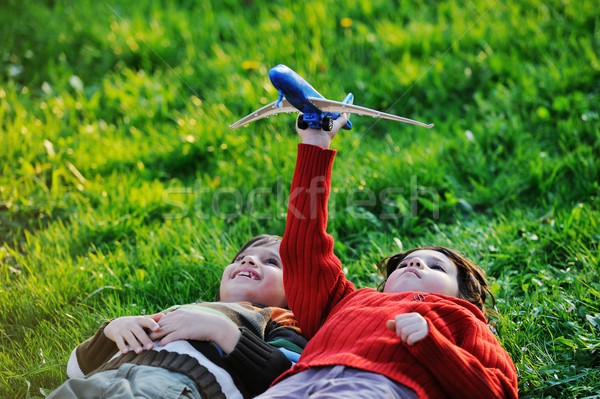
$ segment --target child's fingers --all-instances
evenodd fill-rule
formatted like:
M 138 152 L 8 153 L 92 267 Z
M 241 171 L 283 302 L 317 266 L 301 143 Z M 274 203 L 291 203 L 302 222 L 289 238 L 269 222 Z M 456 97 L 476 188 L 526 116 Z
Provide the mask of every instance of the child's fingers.
M 413 324 L 408 324 L 410 325 L 403 326 L 398 328 L 398 332 L 399 336 L 403 342 L 408 343 L 409 343 L 409 337 L 413 334 L 417 333 L 421 331 L 421 327 L 419 325 Z
M 414 332 L 409 334 L 404 341 L 407 345 L 411 345 L 411 346 L 420 341 L 426 337 L 429 331 L 420 329 L 420 330 Z
M 411 312 L 413 313 L 408 313 L 400 314 L 395 317 L 396 327 L 399 328 L 413 324 L 422 325 L 420 326 L 425 326 L 427 323 L 423 316 L 415 312 Z
M 147 335 L 140 325 L 136 324 L 127 329 L 126 329 L 120 334 L 127 345 L 128 344 L 136 353 L 140 353 L 143 349 L 143 346 L 147 344 L 151 344 L 152 342 Z
M 342 113 L 334 122 L 334 127 L 333 131 L 338 131 L 347 123 L 348 119 L 348 114 L 346 113 Z
M 149 316 L 151 319 L 158 323 L 165 315 L 166 314 L 161 312 Z
M 179 335 L 177 331 L 174 331 L 169 333 L 162 338 L 159 343 L 162 347 L 163 346 L 169 343 L 177 340 L 180 339 L 178 335 Z
M 396 323 L 406 322 L 410 322 L 412 320 L 418 319 L 423 316 L 418 313 L 412 312 L 410 313 L 404 313 L 396 315 L 395 319 Z
M 123 337 L 124 341 L 137 353 L 140 353 L 142 349 L 140 344 L 131 331 L 129 331 L 125 333 L 124 332 Z M 123 352 L 126 353 L 127 351 Z
M 159 329 L 159 330 L 151 332 L 151 333 L 149 336 L 151 340 L 155 341 L 162 338 L 163 337 L 168 334 L 168 331 L 167 331 L 163 329 Z
M 129 349 L 124 340 L 122 336 L 119 336 L 115 337 L 115 342 L 119 350 L 122 354 L 126 354 L 129 350 Z
M 142 348 L 139 349 L 150 349 L 154 346 L 152 341 L 148 335 L 143 329 L 139 328 L 133 331 L 133 333 L 138 342 L 142 345 Z M 136 353 L 140 353 L 137 351 L 136 349 Z
M 396 330 L 396 324 L 394 320 L 387 320 L 386 325 L 387 328 L 395 332 Z
M 386 323 L 387 328 L 395 331 L 400 340 L 408 345 L 412 345 L 426 337 L 429 331 L 426 319 L 418 313 L 413 312 L 411 313 L 400 314 L 396 316 L 394 320 L 388 320 Z
M 139 323 L 141 327 L 150 329 L 152 331 L 157 331 L 160 327 L 158 323 L 158 320 L 160 320 L 164 314 L 156 319 L 155 320 L 155 316 L 157 316 L 160 314 L 156 314 L 148 317 L 143 317 L 145 318 L 140 319 Z

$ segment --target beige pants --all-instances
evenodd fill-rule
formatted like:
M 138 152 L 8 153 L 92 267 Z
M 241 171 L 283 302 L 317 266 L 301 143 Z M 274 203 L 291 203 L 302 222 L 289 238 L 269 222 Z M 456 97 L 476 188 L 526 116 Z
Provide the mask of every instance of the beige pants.
M 47 397 L 47 399 L 98 399 L 102 398 L 121 399 L 161 398 L 168 399 L 198 399 L 202 398 L 195 383 L 188 377 L 180 373 L 170 371 L 159 367 L 124 364 L 119 369 L 99 372 L 86 378 L 76 378 L 67 380 Z

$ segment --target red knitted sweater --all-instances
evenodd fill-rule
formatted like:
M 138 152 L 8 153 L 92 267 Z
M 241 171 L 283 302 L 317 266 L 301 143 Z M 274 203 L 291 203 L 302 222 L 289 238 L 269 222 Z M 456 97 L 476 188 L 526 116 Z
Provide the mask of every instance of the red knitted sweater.
M 328 201 L 332 166 L 336 151 L 300 144 L 295 172 L 292 184 L 285 234 L 280 249 L 283 264 L 285 288 L 290 307 L 296 316 L 303 332 L 310 340 L 297 364 L 280 378 L 317 366 L 343 365 L 381 374 L 414 390 L 420 398 L 517 398 L 518 390 L 516 370 L 510 357 L 490 330 L 481 311 L 469 302 L 449 296 L 414 292 L 382 293 L 372 289 L 357 289 L 343 274 L 340 261 L 333 253 L 333 238 L 326 233 Z M 386 321 L 401 313 L 418 311 L 429 323 L 429 335 L 412 346 L 402 343 L 395 333 L 386 327 Z

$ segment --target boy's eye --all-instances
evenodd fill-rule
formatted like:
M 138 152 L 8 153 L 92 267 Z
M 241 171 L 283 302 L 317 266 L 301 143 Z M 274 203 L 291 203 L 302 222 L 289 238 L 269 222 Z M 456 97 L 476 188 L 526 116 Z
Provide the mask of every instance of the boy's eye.
M 401 263 L 397 265 L 396 269 L 400 269 L 406 267 L 407 265 L 407 263 Z
M 265 261 L 266 264 L 271 265 L 278 267 L 279 267 L 279 262 L 274 258 L 270 258 Z

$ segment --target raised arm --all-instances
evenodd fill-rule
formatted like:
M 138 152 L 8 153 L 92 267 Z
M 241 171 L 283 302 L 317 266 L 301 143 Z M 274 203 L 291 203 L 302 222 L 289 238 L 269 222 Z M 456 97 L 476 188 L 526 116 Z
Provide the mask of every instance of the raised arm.
M 302 137 L 302 143 L 298 147 L 298 156 L 291 188 L 286 227 L 280 250 L 284 273 L 284 285 L 289 304 L 297 319 L 303 333 L 308 339 L 314 335 L 333 307 L 346 295 L 354 290 L 354 285 L 345 278 L 341 268 L 341 263 L 333 252 L 333 238 L 326 232 L 328 215 L 327 206 L 329 195 L 332 165 L 336 152 L 328 148 L 337 131 L 344 125 L 346 116 L 336 119 L 333 131 L 327 132 L 314 129 L 298 130 L 298 134 Z

